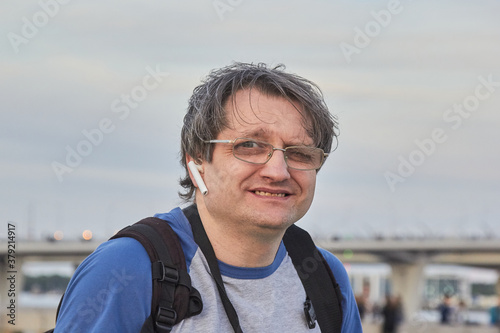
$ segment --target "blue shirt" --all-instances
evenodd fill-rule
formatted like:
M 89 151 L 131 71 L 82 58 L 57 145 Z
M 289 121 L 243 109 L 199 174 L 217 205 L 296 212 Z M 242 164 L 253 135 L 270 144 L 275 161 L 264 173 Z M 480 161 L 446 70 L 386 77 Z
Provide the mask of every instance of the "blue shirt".
M 77 269 L 69 284 L 63 300 L 55 332 L 89 333 L 96 332 L 139 332 L 145 319 L 150 315 L 152 288 L 150 260 L 145 250 L 139 242 L 130 238 L 119 238 L 101 244 Z M 266 267 L 250 268 L 237 267 L 219 262 L 220 270 L 229 296 L 240 318 L 242 328 L 245 333 L 256 332 L 320 332 L 317 324 L 315 330 L 308 329 L 303 312 L 303 303 L 305 299 L 305 291 L 282 242 L 272 264 Z M 210 275 L 205 258 L 194 241 L 190 224 L 180 209 L 177 208 L 168 213 L 155 215 L 168 222 L 179 237 L 193 285 L 201 294 L 205 308 L 201 314 L 187 319 L 175 326 L 171 333 L 218 332 L 231 332 L 228 319 L 223 308 L 214 282 Z M 331 268 L 340 288 L 343 297 L 342 302 L 343 318 L 342 333 L 357 333 L 362 331 L 359 315 L 347 274 L 341 262 L 332 253 L 319 249 Z

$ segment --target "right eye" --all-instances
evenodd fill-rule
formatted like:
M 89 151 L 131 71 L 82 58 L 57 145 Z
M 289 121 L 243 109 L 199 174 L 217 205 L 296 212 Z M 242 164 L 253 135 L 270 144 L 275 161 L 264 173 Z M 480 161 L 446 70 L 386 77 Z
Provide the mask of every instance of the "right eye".
M 234 153 L 241 156 L 244 155 L 246 156 L 251 155 L 267 155 L 269 151 L 269 146 L 267 143 L 249 139 L 238 139 L 234 144 L 233 149 Z
M 256 142 L 252 140 L 238 140 L 234 147 L 237 149 L 247 149 L 258 148 L 259 146 L 260 145 Z

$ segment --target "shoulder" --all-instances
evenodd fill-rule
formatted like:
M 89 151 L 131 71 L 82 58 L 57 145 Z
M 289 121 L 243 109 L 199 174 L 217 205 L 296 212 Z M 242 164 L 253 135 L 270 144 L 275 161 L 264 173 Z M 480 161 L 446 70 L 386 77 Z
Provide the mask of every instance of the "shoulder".
M 89 275 L 102 279 L 107 278 L 101 273 L 105 272 L 112 275 L 116 272 L 125 271 L 135 271 L 134 276 L 137 278 L 150 276 L 150 260 L 148 255 L 141 243 L 134 239 L 126 237 L 106 241 L 102 244 L 78 266 L 75 274 L 81 277 Z
M 345 268 L 342 262 L 334 255 L 330 252 L 324 249 L 317 247 L 317 248 L 325 259 L 328 264 L 330 267 L 337 281 L 337 283 L 345 282 L 349 283 L 349 279 Z
M 56 327 L 56 332 L 80 332 L 103 331 L 138 332 L 144 321 L 150 314 L 150 305 L 152 290 L 150 259 L 145 250 L 139 242 L 130 238 L 119 238 L 103 243 L 79 265 L 69 284 L 63 299 Z
M 182 247 L 186 261 L 186 263 L 189 273 L 192 259 L 196 253 L 198 249 L 198 245 L 195 243 L 192 231 L 191 225 L 187 219 L 183 212 L 180 208 L 176 208 L 167 213 L 163 213 L 155 214 L 154 217 L 159 218 L 167 222 L 178 237 Z
M 342 303 L 343 317 L 342 332 L 350 332 L 355 333 L 362 332 L 361 322 L 358 309 L 350 283 L 346 269 L 340 260 L 330 252 L 318 247 L 318 249 L 325 259 L 331 270 L 340 288 L 342 295 Z

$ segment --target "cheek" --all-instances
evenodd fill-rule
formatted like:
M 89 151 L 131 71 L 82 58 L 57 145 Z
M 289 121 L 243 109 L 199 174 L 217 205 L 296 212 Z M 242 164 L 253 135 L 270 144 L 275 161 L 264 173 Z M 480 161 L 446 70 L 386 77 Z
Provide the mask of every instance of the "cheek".
M 314 192 L 316 184 L 316 174 L 315 172 L 311 172 L 310 174 L 305 175 L 303 182 L 307 188 Z
M 225 160 L 225 163 L 220 163 L 214 164 L 211 168 L 207 169 L 207 173 L 206 175 L 210 183 L 217 187 L 222 187 L 228 189 L 235 186 L 244 181 L 252 174 L 245 165 L 231 160 Z
M 311 189 L 310 188 L 311 192 L 311 195 L 314 196 L 316 183 L 316 182 L 315 178 L 312 182 Z
M 312 202 L 314 197 L 315 191 L 315 181 L 313 181 L 311 186 L 310 186 L 308 195 L 310 203 Z
M 302 195 L 305 197 L 310 197 L 311 201 L 314 195 L 316 184 L 316 175 L 315 173 L 313 174 L 300 174 L 295 178 L 302 191 Z

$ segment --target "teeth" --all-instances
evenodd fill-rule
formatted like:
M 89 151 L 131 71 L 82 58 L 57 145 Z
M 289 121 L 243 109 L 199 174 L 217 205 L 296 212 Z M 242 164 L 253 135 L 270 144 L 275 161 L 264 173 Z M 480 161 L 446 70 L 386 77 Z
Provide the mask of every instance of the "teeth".
M 254 192 L 258 195 L 264 196 L 281 197 L 285 197 L 285 194 L 283 193 L 272 193 L 260 191 L 256 191 Z

